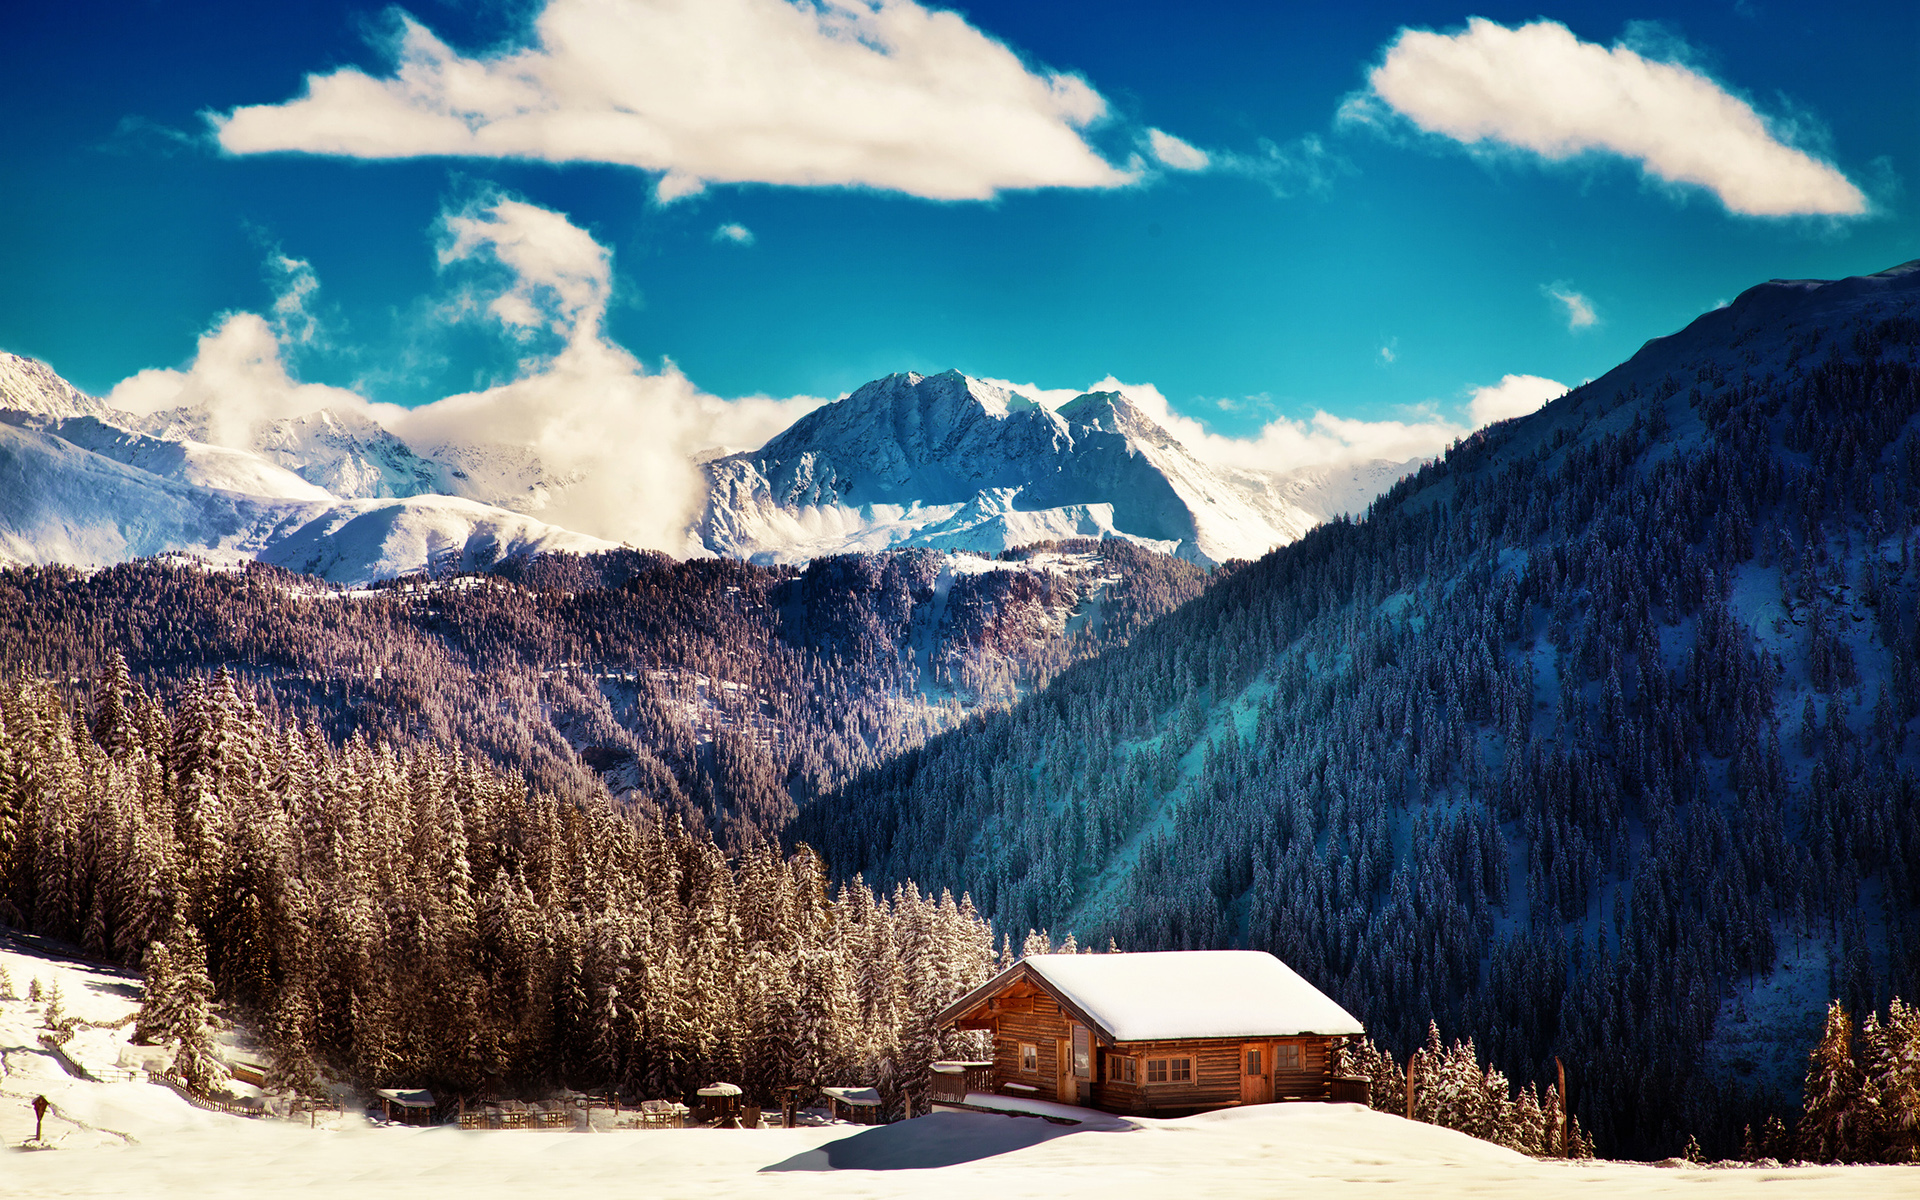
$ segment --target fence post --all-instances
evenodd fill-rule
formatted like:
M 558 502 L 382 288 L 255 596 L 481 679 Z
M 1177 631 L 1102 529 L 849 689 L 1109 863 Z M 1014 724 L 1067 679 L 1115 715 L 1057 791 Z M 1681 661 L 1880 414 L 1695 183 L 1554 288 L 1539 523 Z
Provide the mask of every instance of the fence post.
M 1407 1067 L 1406 1080 L 1405 1115 L 1408 1120 L 1415 1120 L 1415 1096 L 1416 1058 L 1410 1055 Z

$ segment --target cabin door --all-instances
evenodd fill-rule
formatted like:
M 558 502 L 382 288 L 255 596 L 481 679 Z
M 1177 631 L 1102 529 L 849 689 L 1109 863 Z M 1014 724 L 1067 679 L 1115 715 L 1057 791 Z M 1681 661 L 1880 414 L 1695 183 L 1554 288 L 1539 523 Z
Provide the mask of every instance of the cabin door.
M 1274 1099 L 1273 1054 L 1269 1043 L 1243 1043 L 1241 1054 L 1242 1077 L 1241 1084 L 1241 1104 L 1271 1103 Z
M 1073 1071 L 1073 1046 L 1070 1039 L 1058 1039 L 1056 1045 L 1056 1098 L 1060 1103 L 1071 1104 L 1078 1104 L 1078 1092 L 1076 1080 Z

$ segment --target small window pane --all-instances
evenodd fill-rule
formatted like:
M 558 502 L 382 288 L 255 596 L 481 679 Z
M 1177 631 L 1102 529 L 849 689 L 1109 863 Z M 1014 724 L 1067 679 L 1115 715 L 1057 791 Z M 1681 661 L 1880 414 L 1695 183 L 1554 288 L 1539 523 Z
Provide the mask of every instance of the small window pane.
M 1260 1049 L 1254 1048 L 1246 1051 L 1246 1063 L 1245 1074 L 1251 1078 L 1263 1075 L 1262 1064 L 1262 1054 Z
M 1296 1071 L 1300 1069 L 1300 1046 L 1296 1044 L 1281 1044 L 1276 1047 L 1276 1070 L 1291 1071 Z
M 1091 1078 L 1091 1050 L 1090 1035 L 1087 1027 L 1075 1024 L 1073 1028 L 1072 1041 L 1072 1060 L 1073 1074 L 1078 1078 Z
M 1020 1044 L 1020 1051 L 1021 1071 L 1028 1073 L 1036 1073 L 1038 1069 L 1038 1063 L 1037 1046 L 1030 1044 Z
M 1192 1060 L 1188 1058 L 1178 1058 L 1170 1060 L 1170 1082 L 1190 1082 L 1192 1078 Z
M 1147 1083 L 1164 1083 L 1168 1081 L 1168 1059 L 1150 1059 L 1147 1064 Z

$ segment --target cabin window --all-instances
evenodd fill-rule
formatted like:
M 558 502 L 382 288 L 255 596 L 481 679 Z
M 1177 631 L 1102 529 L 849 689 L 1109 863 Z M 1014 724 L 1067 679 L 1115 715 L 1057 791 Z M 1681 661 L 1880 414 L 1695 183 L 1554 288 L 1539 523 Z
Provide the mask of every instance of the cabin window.
M 1089 1030 L 1084 1026 L 1076 1024 L 1072 1028 L 1072 1067 L 1075 1078 L 1092 1079 L 1092 1054 Z
M 1188 1083 L 1192 1082 L 1192 1059 L 1188 1057 L 1163 1059 L 1150 1059 L 1147 1063 L 1147 1080 L 1148 1084 Z
M 1110 1082 L 1129 1084 L 1135 1084 L 1137 1080 L 1138 1059 L 1131 1057 L 1109 1055 L 1107 1059 L 1107 1077 Z
M 1275 1067 L 1276 1071 L 1297 1071 L 1301 1069 L 1301 1048 L 1298 1044 L 1284 1043 L 1275 1046 L 1276 1056 Z
M 1262 1065 L 1262 1051 L 1258 1048 L 1251 1048 L 1246 1051 L 1246 1061 L 1245 1074 L 1250 1077 L 1258 1077 L 1263 1075 Z
M 1021 1043 L 1019 1047 L 1020 1068 L 1023 1073 L 1037 1074 L 1039 1069 L 1038 1060 L 1038 1047 L 1034 1044 Z
M 1168 1076 L 1168 1063 L 1166 1059 L 1149 1059 L 1147 1063 L 1147 1082 L 1151 1084 L 1166 1083 Z

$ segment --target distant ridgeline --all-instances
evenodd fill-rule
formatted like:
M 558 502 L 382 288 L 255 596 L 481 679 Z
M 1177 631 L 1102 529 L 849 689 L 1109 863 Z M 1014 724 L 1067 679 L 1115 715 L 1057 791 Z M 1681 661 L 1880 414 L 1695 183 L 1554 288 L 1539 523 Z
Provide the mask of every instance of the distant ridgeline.
M 941 555 L 926 550 L 821 558 L 802 570 L 629 551 L 506 562 L 491 574 L 407 580 L 355 593 L 259 564 L 233 574 L 155 560 L 87 572 L 61 567 L 0 570 L 0 673 L 13 679 L 54 678 L 63 690 L 84 692 L 116 651 L 124 654 L 135 678 L 158 693 L 227 666 L 245 683 L 271 683 L 266 702 L 331 735 L 460 749 L 539 789 L 582 801 L 608 792 L 634 811 L 676 817 L 733 851 L 782 832 L 797 802 L 959 720 L 971 705 L 1009 701 L 1076 659 L 1122 643 L 1152 619 L 1199 593 L 1208 573 L 1192 564 L 1120 540 L 1024 548 L 950 569 Z
M 0 688 L 0 921 L 75 942 L 91 954 L 138 965 L 157 939 L 173 953 L 148 955 L 149 969 L 204 961 L 218 997 L 259 1023 L 271 1049 L 270 1087 L 313 1092 L 320 1070 L 370 1086 L 424 1086 L 460 1094 L 492 1086 L 539 1095 L 556 1085 L 674 1099 L 717 1078 L 737 1081 L 764 1104 L 785 1084 L 837 1080 L 879 1087 L 890 1106 L 927 1086 L 927 1063 L 966 1050 L 965 1035 L 943 1046 L 930 1015 L 987 977 L 993 962 L 992 932 L 967 904 L 902 886 L 880 897 L 857 883 L 830 892 L 820 862 L 805 849 L 783 859 L 763 845 L 729 860 L 709 839 L 683 833 L 676 822 L 644 826 L 600 803 L 570 803 L 438 749 L 375 747 L 359 736 L 342 745 L 265 715 L 220 677 L 193 684 L 169 711 L 112 665 L 83 718 L 43 683 Z
M 1272 950 L 1365 1021 L 1374 1037 L 1403 1056 L 1421 1043 L 1431 1016 L 1519 1078 L 1544 1081 L 1564 1058 L 1572 1104 L 1604 1152 L 1667 1155 L 1693 1130 L 1722 1154 L 1738 1148 L 1741 1124 L 1796 1109 L 1803 1056 L 1834 996 L 1858 1013 L 1920 990 L 1920 625 L 1920 264 L 1857 280 L 1762 285 L 1534 415 L 1489 427 L 1380 499 L 1362 523 L 1333 523 L 1233 574 L 1120 649 L 1063 671 L 1044 691 L 878 766 L 803 810 L 790 836 L 819 848 L 836 871 L 965 888 L 1000 928 L 1047 927 L 1134 950 L 1239 946 Z

